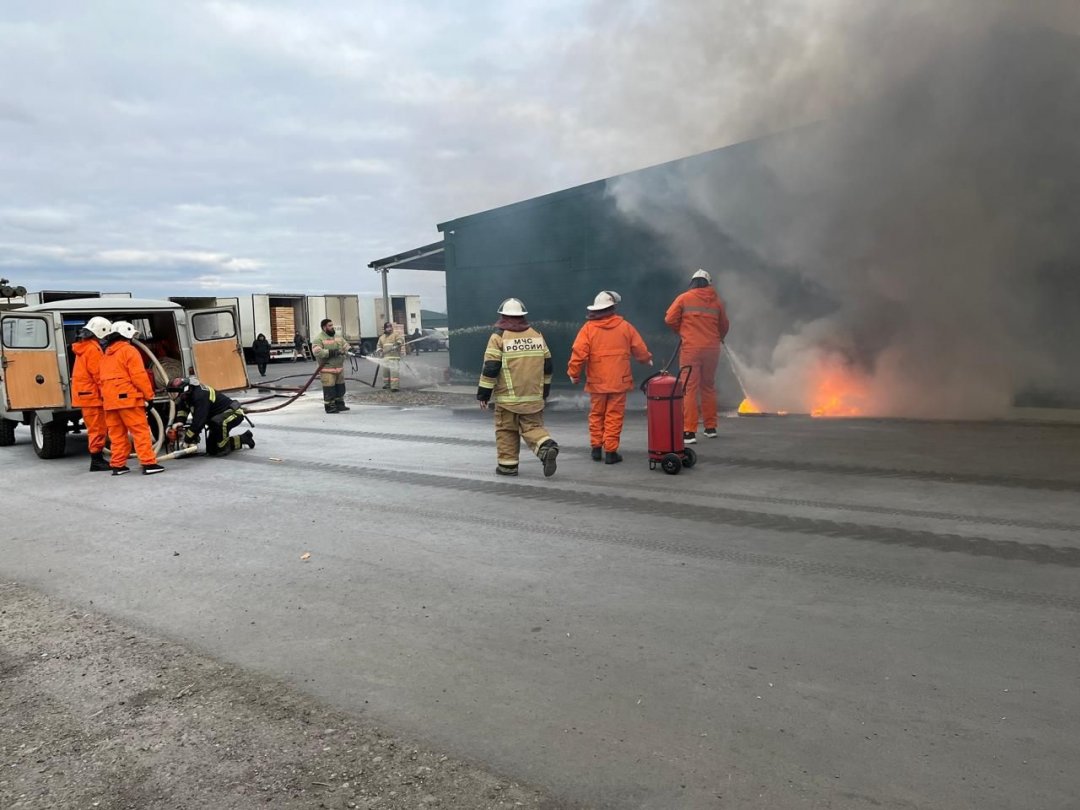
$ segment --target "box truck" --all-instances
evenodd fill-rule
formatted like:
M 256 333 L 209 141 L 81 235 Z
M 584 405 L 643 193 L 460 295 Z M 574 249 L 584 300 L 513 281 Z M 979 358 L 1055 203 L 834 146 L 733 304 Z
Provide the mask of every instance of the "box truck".
M 34 306 L 67 300 L 101 298 L 131 298 L 132 294 L 128 292 L 114 292 L 55 290 L 46 290 L 34 292 L 26 292 L 23 296 L 0 299 L 0 309 L 6 310 L 26 306 Z
M 360 297 L 354 294 L 329 294 L 307 296 L 308 322 L 312 333 L 306 337 L 313 338 L 319 331 L 321 321 L 328 318 L 334 322 L 337 334 L 345 339 L 356 349 L 361 347 Z
M 390 295 L 391 317 L 386 317 L 384 299 L 380 296 L 360 296 L 360 312 L 361 344 L 364 354 L 373 353 L 385 322 L 390 321 L 396 324 L 397 330 L 408 337 L 417 329 L 422 329 L 420 295 Z

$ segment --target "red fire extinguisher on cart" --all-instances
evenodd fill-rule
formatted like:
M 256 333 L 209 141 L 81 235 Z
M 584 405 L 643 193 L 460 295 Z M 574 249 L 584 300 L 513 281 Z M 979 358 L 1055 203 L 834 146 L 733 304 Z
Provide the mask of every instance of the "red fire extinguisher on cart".
M 679 350 L 680 341 L 667 365 L 660 371 L 645 379 L 640 386 L 646 398 L 648 433 L 648 454 L 650 469 L 655 469 L 658 464 L 668 474 L 678 474 L 684 467 L 688 469 L 695 465 L 697 458 L 694 449 L 684 446 L 683 435 L 683 402 L 686 386 L 691 370 L 691 366 L 681 366 L 673 376 L 668 370 Z

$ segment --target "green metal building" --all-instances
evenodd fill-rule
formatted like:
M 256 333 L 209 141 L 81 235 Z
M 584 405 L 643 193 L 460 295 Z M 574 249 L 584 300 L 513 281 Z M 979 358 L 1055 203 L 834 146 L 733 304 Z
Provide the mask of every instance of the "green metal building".
M 867 373 L 895 346 L 903 345 L 912 380 L 978 379 L 981 368 L 1003 367 L 1015 378 L 1014 400 L 1017 405 L 1080 406 L 1080 317 L 1075 316 L 1080 295 L 1080 162 L 1069 122 L 1080 114 L 1080 94 L 1057 97 L 1048 109 L 1028 85 L 1052 70 L 1009 76 L 978 97 L 940 97 L 916 85 L 908 93 L 848 112 L 842 120 L 819 123 L 440 223 L 443 241 L 372 263 L 372 268 L 445 269 L 451 367 L 474 380 L 499 303 L 509 296 L 522 299 L 553 350 L 556 382 L 563 384 L 571 343 L 596 292 L 612 288 L 623 296 L 618 310 L 639 329 L 658 361 L 665 362 L 675 345 L 662 316 L 699 266 L 712 273 L 733 325 L 728 342 L 758 370 L 774 368 L 776 347 L 814 323 L 837 327 L 812 336 Z M 969 121 L 994 123 L 982 129 L 958 126 L 951 112 L 962 100 Z M 997 115 L 1003 95 L 1031 114 L 1005 119 Z M 739 395 L 735 379 L 719 380 L 721 400 L 734 405 Z M 1044 134 L 1034 138 L 1024 120 L 1044 120 Z
M 737 185 L 758 194 L 767 192 L 759 187 L 766 174 L 759 167 L 762 140 L 741 144 L 571 188 L 439 224 L 443 237 L 451 343 L 452 368 L 475 376 L 500 302 L 509 296 L 521 298 L 529 310 L 529 320 L 543 332 L 553 352 L 556 384 L 566 384 L 565 370 L 572 342 L 596 293 L 609 288 L 623 296 L 618 311 L 639 329 L 660 367 L 675 350 L 675 337 L 663 322 L 666 309 L 676 296 L 686 290 L 691 275 L 699 266 L 713 272 L 732 267 L 786 292 L 778 306 L 805 315 L 826 310 L 829 304 L 796 273 L 768 263 L 702 213 L 688 192 L 688 177 L 698 184 Z M 737 405 L 741 395 L 727 365 L 722 364 L 718 390 L 725 405 Z M 735 329 L 751 329 L 754 339 L 775 340 L 763 325 L 741 324 L 738 311 L 730 312 Z M 626 198 L 642 198 L 641 209 L 630 215 L 623 207 Z M 638 380 L 649 372 L 635 365 Z M 673 232 L 671 218 L 685 225 Z M 650 210 L 661 205 L 662 215 Z

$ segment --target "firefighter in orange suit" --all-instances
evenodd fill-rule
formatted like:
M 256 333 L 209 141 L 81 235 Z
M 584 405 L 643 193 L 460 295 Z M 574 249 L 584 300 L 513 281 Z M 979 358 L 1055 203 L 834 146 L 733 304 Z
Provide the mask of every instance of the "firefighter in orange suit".
M 543 411 L 550 390 L 552 359 L 542 334 L 530 326 L 525 317 L 527 311 L 520 299 L 510 298 L 502 302 L 498 311 L 500 317 L 487 344 L 477 395 L 481 409 L 486 410 L 493 402 L 495 410 L 496 447 L 498 463 L 496 475 L 518 476 L 520 443 L 522 438 L 542 462 L 545 478 L 555 474 L 559 448 L 544 426 Z
M 718 425 L 715 382 L 715 376 L 723 342 L 729 330 L 729 324 L 724 305 L 712 286 L 710 273 L 699 268 L 692 276 L 689 290 L 678 296 L 667 310 L 664 322 L 681 338 L 680 365 L 692 368 L 686 386 L 684 402 L 684 443 L 695 444 L 699 415 L 698 399 L 700 395 L 700 411 L 706 437 L 716 438 Z
M 567 371 L 572 383 L 578 384 L 583 368 L 587 378 L 585 389 L 590 395 L 589 434 L 593 460 L 613 464 L 623 461 L 619 448 L 628 391 L 632 390 L 634 384 L 630 362 L 631 356 L 640 363 L 652 365 L 652 357 L 638 331 L 614 310 L 622 298 L 614 291 L 602 291 L 596 296 L 592 305 L 587 306 L 587 319 L 574 341 Z
M 126 461 L 131 451 L 130 432 L 144 475 L 150 475 L 165 471 L 157 462 L 147 418 L 146 407 L 153 399 L 154 391 L 146 372 L 141 353 L 130 342 L 138 335 L 135 327 L 127 321 L 113 322 L 111 333 L 106 338 L 106 347 L 100 368 L 101 389 L 112 452 L 111 463 L 112 475 L 119 476 L 129 472 Z
M 83 422 L 86 428 L 91 459 L 90 471 L 108 471 L 111 467 L 104 457 L 107 429 L 106 418 L 100 388 L 100 366 L 103 355 L 100 342 L 113 330 L 111 322 L 100 316 L 92 317 L 78 333 L 77 339 L 72 345 L 72 350 L 76 357 L 71 376 L 71 387 L 72 405 L 81 409 Z

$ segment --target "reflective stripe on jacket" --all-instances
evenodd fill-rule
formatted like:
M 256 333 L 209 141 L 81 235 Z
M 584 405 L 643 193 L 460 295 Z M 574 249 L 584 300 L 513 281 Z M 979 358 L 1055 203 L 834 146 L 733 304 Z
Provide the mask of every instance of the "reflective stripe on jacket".
M 729 324 L 724 305 L 711 285 L 689 290 L 678 296 L 667 310 L 664 322 L 681 337 L 683 348 L 717 348 L 728 332 Z
M 400 358 L 404 355 L 405 343 L 404 337 L 395 333 L 388 335 L 384 333 L 378 340 L 378 349 L 383 352 L 383 357 L 387 357 L 391 358 L 396 357 Z
M 490 336 L 484 355 L 484 368 L 479 382 L 478 399 L 489 399 L 498 406 L 517 413 L 536 413 L 543 410 L 545 397 L 551 382 L 551 354 L 541 333 L 530 327 L 521 332 L 498 330 Z
M 178 403 L 176 421 L 185 422 L 190 412 L 193 420 L 188 428 L 189 433 L 198 436 L 212 417 L 228 411 L 238 411 L 243 415 L 238 402 L 208 386 L 200 386 L 187 392 Z
M 115 341 L 107 347 L 100 362 L 100 388 L 105 410 L 117 410 L 144 406 L 146 401 L 153 399 L 154 391 L 144 366 L 142 353 L 126 340 L 119 339 Z
M 76 356 L 71 376 L 71 394 L 72 406 L 77 408 L 92 407 L 102 407 L 102 397 L 100 387 L 100 369 L 103 353 L 97 338 L 90 338 L 74 342 L 71 347 Z
M 348 342 L 342 337 L 336 335 L 332 337 L 321 332 L 311 344 L 311 349 L 315 360 L 321 363 L 325 371 L 339 371 L 344 368 L 345 355 L 349 348 Z M 339 353 L 336 357 L 331 358 L 329 354 L 332 349 L 337 349 Z
M 620 393 L 632 390 L 634 384 L 630 361 L 632 355 L 639 363 L 648 363 L 652 357 L 638 331 L 627 321 L 619 315 L 613 314 L 607 317 L 586 321 L 575 339 L 567 372 L 571 378 L 579 379 L 583 368 L 587 378 L 585 390 L 591 393 Z

